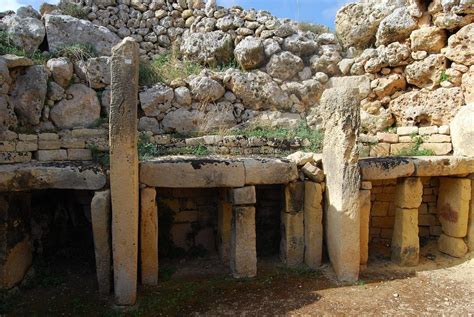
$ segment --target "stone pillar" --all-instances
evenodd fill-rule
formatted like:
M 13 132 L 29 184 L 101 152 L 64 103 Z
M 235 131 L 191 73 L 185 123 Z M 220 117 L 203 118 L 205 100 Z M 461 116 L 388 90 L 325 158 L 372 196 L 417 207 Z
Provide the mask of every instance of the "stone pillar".
M 471 184 L 471 190 L 470 205 L 469 220 L 468 227 L 467 242 L 468 248 L 470 252 L 474 251 L 474 174 L 470 174 Z
M 286 185 L 284 189 L 284 207 L 281 214 L 281 231 L 280 254 L 281 261 L 286 265 L 290 267 L 302 264 L 304 260 L 305 242 L 305 238 L 304 233 L 305 229 L 304 224 L 304 214 L 305 182 L 295 182 Z
M 91 214 L 94 242 L 97 280 L 98 280 L 99 293 L 105 295 L 109 294 L 111 289 L 111 256 L 110 225 L 111 217 L 110 194 L 110 190 L 105 190 L 96 192 L 91 202 Z
M 323 216 L 322 199 L 322 188 L 321 184 L 310 181 L 305 181 L 304 212 L 304 261 L 307 266 L 313 269 L 318 269 L 321 265 L 323 239 L 322 216 Z
M 371 190 L 360 190 L 359 193 L 360 215 L 360 264 L 363 269 L 367 266 L 369 253 L 369 231 L 370 221 L 371 199 Z
M 228 264 L 230 256 L 231 237 L 232 219 L 232 204 L 228 195 L 229 190 L 223 188 L 219 190 L 218 211 L 218 250 L 220 258 L 223 263 Z
M 358 280 L 360 267 L 360 222 L 359 193 L 361 178 L 358 164 L 359 156 L 357 144 L 360 122 L 360 109 L 359 105 L 360 97 L 358 88 L 348 88 L 342 87 L 325 90 L 321 99 L 321 104 L 325 125 L 325 134 L 323 152 L 323 164 L 326 177 L 326 186 L 325 229 L 329 258 L 339 280 L 343 281 L 354 282 Z
M 139 46 L 132 38 L 128 37 L 112 49 L 111 74 L 112 78 L 109 132 L 110 160 L 110 175 L 112 210 L 112 237 L 115 297 L 117 305 L 133 305 L 136 301 L 138 251 L 139 194 L 138 177 L 137 130 L 137 109 L 139 57 Z
M 256 201 L 255 190 L 255 186 L 247 186 L 247 187 L 232 189 L 230 194 L 231 200 L 234 204 L 232 210 L 233 214 L 232 219 L 230 257 L 230 266 L 232 274 L 235 278 L 246 278 L 255 277 L 257 273 L 256 237 L 255 218 L 255 209 L 254 205 Z
M 442 252 L 455 257 L 462 257 L 468 252 L 468 247 L 464 239 L 468 234 L 468 226 L 470 209 L 471 191 L 471 180 L 466 178 L 454 178 L 442 177 L 440 182 L 437 206 L 439 220 L 441 224 L 443 233 L 438 242 L 438 249 Z
M 395 203 L 396 209 L 394 229 L 391 248 L 392 252 L 391 258 L 393 262 L 403 266 L 414 266 L 418 265 L 419 259 L 419 247 L 418 210 L 422 202 L 423 186 L 420 178 L 414 177 L 400 179 L 397 184 L 395 195 Z
M 140 249 L 141 271 L 141 280 L 143 285 L 150 285 L 152 286 L 157 285 L 158 281 L 159 260 L 158 255 L 158 213 L 156 199 L 156 189 L 147 187 L 140 190 L 140 201 L 141 205 L 140 214 Z

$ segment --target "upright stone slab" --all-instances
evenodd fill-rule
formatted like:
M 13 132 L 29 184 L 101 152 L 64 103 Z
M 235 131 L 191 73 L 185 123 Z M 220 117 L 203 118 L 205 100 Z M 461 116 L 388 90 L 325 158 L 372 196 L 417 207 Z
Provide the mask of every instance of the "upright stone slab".
M 470 174 L 471 184 L 471 197 L 470 204 L 469 221 L 468 228 L 467 241 L 467 245 L 470 252 L 474 251 L 474 174 Z
M 133 305 L 136 301 L 138 251 L 138 240 L 139 198 L 138 175 L 137 134 L 137 110 L 139 55 L 139 45 L 131 38 L 127 37 L 119 44 L 112 49 L 111 76 L 112 76 L 109 132 L 110 152 L 110 175 L 112 210 L 112 236 L 115 298 L 118 305 Z
M 296 266 L 304 262 L 305 241 L 304 218 L 305 182 L 294 182 L 286 185 L 284 189 L 284 207 L 281 213 L 281 230 L 280 253 L 280 258 L 283 263 L 289 267 Z
M 156 192 L 155 188 L 150 188 L 142 188 L 140 192 L 140 201 L 141 205 L 140 214 L 140 249 L 141 271 L 141 279 L 143 285 L 149 285 L 153 286 L 158 284 L 158 270 L 159 266 L 158 255 L 158 213 L 156 199 Z
M 255 277 L 257 273 L 256 239 L 255 218 L 255 207 L 251 206 L 234 206 L 233 209 L 232 226 L 231 247 L 230 266 L 232 274 L 235 278 L 246 278 Z
M 96 266 L 96 272 L 98 283 L 99 293 L 105 295 L 110 293 L 111 287 L 111 256 L 110 225 L 111 215 L 110 194 L 110 190 L 96 192 L 91 202 L 91 214 L 94 242 Z
M 371 199 L 371 190 L 359 190 L 360 214 L 360 263 L 361 267 L 365 267 L 368 262 L 369 251 L 368 253 L 369 245 L 369 231 L 370 221 Z
M 397 208 L 395 212 L 395 221 L 391 247 L 392 251 L 391 257 L 392 261 L 402 266 L 416 266 L 419 262 L 419 239 L 418 235 L 419 231 L 418 226 L 418 209 L 409 209 Z
M 449 236 L 459 238 L 463 238 L 467 236 L 468 223 L 471 195 L 471 179 L 455 178 L 440 178 L 439 194 L 438 197 L 437 207 L 439 219 L 442 226 L 443 233 Z
M 309 181 L 305 181 L 304 215 L 304 261 L 307 266 L 313 269 L 318 269 L 321 265 L 323 237 L 322 218 L 323 214 L 322 201 L 322 188 L 321 184 Z
M 229 200 L 228 189 L 221 188 L 219 192 L 218 207 L 218 250 L 220 258 L 223 263 L 228 264 L 230 257 L 231 239 L 232 217 L 232 204 Z
M 321 101 L 322 111 L 324 115 L 325 131 L 323 154 L 323 164 L 326 175 L 326 189 L 325 226 L 329 258 L 339 280 L 353 282 L 358 280 L 360 265 L 360 224 L 359 191 L 361 178 L 358 164 L 359 154 L 357 144 L 360 122 L 360 109 L 359 105 L 360 95 L 357 88 L 340 87 L 326 90 L 323 94 Z
M 415 209 L 419 208 L 422 202 L 423 190 L 423 186 L 420 177 L 407 177 L 409 178 L 399 179 L 397 183 L 395 195 L 395 205 L 400 208 Z

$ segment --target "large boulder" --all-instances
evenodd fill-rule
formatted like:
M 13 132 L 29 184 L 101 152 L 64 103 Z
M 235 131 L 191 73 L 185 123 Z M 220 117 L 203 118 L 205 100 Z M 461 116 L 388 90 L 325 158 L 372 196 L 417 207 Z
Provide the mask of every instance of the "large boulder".
M 158 83 L 152 87 L 143 91 L 139 93 L 139 97 L 142 109 L 147 116 L 157 116 L 167 111 L 171 107 L 171 103 L 174 97 L 174 93 L 173 89 L 163 84 Z
M 245 72 L 233 71 L 226 82 L 226 87 L 232 91 L 246 106 L 254 110 L 264 110 L 268 109 L 273 110 L 287 110 L 291 108 L 292 103 L 288 95 L 284 93 L 277 83 L 266 73 L 261 71 L 256 70 L 251 72 Z
M 92 89 L 82 84 L 72 84 L 65 93 L 73 98 L 62 100 L 51 109 L 50 116 L 54 124 L 58 127 L 64 129 L 69 129 L 79 127 L 88 127 L 95 123 L 100 117 L 100 104 L 96 92 Z
M 434 54 L 429 56 L 423 60 L 415 62 L 407 66 L 405 70 L 406 78 L 407 82 L 420 88 L 432 89 L 440 84 L 440 80 L 441 76 L 446 70 L 447 65 L 447 61 L 445 57 L 441 54 Z
M 120 42 L 120 38 L 114 33 L 105 27 L 96 25 L 89 21 L 78 19 L 70 16 L 62 15 L 51 15 L 47 14 L 44 17 L 48 42 L 50 51 L 56 51 L 65 46 L 80 44 L 91 46 L 98 55 L 110 56 L 112 47 Z
M 247 37 L 239 43 L 235 48 L 234 53 L 236 60 L 243 69 L 248 70 L 254 69 L 259 67 L 263 63 L 265 59 L 265 54 L 263 42 L 260 38 L 251 37 Z
M 380 24 L 376 36 L 376 46 L 389 44 L 393 42 L 402 41 L 409 37 L 411 32 L 416 29 L 417 25 L 417 21 L 410 13 L 407 7 L 402 7 L 397 9 L 392 13 L 383 19 Z
M 3 131 L 13 128 L 17 125 L 17 118 L 14 112 L 13 108 L 9 102 L 8 97 L 3 95 L 0 95 L 0 132 Z
M 167 132 L 177 132 L 183 134 L 188 134 L 194 132 L 198 132 L 201 130 L 199 128 L 201 124 L 204 117 L 204 113 L 200 111 L 196 110 L 189 110 L 182 108 L 172 111 L 168 112 L 161 122 L 163 129 Z
M 307 34 L 296 33 L 284 39 L 283 46 L 284 50 L 290 51 L 292 53 L 301 57 L 310 56 L 317 53 L 318 49 L 318 44 L 315 39 L 314 39 Z
M 16 79 L 11 94 L 11 102 L 17 115 L 19 120 L 24 123 L 35 125 L 39 124 L 47 93 L 48 73 L 45 67 L 41 65 L 36 65 L 21 69 L 19 74 Z
M 454 151 L 454 155 L 459 156 L 463 156 L 474 157 L 474 126 L 473 122 L 474 114 L 474 103 L 461 107 L 461 108 L 454 118 L 450 125 L 451 135 L 453 146 Z
M 18 15 L 8 15 L 1 21 L 7 28 L 7 33 L 9 34 L 12 41 L 15 45 L 25 50 L 26 52 L 31 53 L 37 50 L 40 45 L 43 41 L 45 36 L 45 28 L 42 22 L 38 19 L 34 17 L 27 17 L 29 16 L 22 17 Z
M 468 65 L 474 65 L 474 24 L 469 24 L 461 29 L 455 34 L 451 36 L 448 40 L 448 47 L 443 50 L 444 53 L 447 58 L 459 64 Z
M 411 47 L 412 51 L 425 51 L 432 54 L 435 53 L 440 53 L 441 49 L 445 47 L 447 39 L 446 31 L 437 27 L 423 27 L 412 32 L 410 36 L 411 43 Z
M 270 60 L 266 67 L 267 73 L 273 77 L 278 79 L 285 80 L 289 80 L 295 76 L 304 68 L 304 64 L 302 59 L 298 56 L 286 51 L 273 55 Z
M 47 61 L 47 67 L 51 73 L 52 76 L 55 82 L 64 88 L 68 86 L 72 78 L 74 71 L 73 65 L 69 59 L 64 57 L 54 58 Z
M 1 56 L 0 58 L 0 94 L 7 94 L 9 90 L 12 79 L 8 68 L 7 63 Z
M 75 68 L 76 72 L 80 78 L 86 81 L 92 88 L 96 89 L 100 89 L 110 85 L 111 81 L 110 62 L 110 57 L 106 56 L 95 58 L 91 58 L 85 61 L 79 61 L 75 64 Z
M 230 34 L 219 31 L 212 31 L 214 32 L 200 33 L 192 33 L 186 32 L 183 36 L 180 48 L 181 52 L 185 58 L 196 61 L 205 65 L 211 65 L 213 66 L 227 63 L 231 61 L 233 56 L 234 46 L 232 38 Z
M 212 102 L 216 101 L 224 96 L 225 90 L 223 86 L 217 81 L 207 77 L 195 76 L 189 83 L 192 95 L 196 100 L 204 102 Z
M 389 105 L 389 109 L 396 119 L 397 126 L 421 125 L 428 126 L 436 125 L 440 126 L 449 124 L 455 114 L 464 104 L 464 100 L 462 92 L 460 88 L 440 88 L 433 91 L 423 90 L 419 91 L 417 90 L 406 93 L 392 100 Z

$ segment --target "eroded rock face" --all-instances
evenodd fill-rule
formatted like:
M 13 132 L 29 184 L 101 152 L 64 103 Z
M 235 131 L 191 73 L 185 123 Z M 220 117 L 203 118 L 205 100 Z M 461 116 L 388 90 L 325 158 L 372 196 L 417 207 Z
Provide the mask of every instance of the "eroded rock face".
M 213 31 L 215 32 L 199 33 L 185 33 L 183 37 L 180 49 L 185 58 L 193 60 L 205 65 L 218 65 L 227 63 L 232 59 L 234 47 L 232 37 L 228 34 L 221 31 Z
M 68 86 L 73 75 L 74 71 L 73 65 L 68 58 L 62 57 L 60 58 L 54 58 L 47 61 L 47 67 L 51 73 L 53 78 L 55 82 L 64 88 Z
M 454 118 L 450 125 L 452 142 L 453 143 L 454 155 L 459 156 L 463 156 L 474 157 L 474 127 L 473 123 L 474 113 L 474 103 L 461 107 L 461 108 Z
M 273 55 L 270 60 L 266 67 L 267 73 L 273 77 L 283 80 L 287 80 L 292 78 L 305 67 L 303 61 L 300 57 L 286 51 Z
M 411 44 L 412 51 L 425 51 L 429 53 L 440 53 L 441 49 L 445 47 L 447 40 L 447 36 L 446 31 L 437 27 L 423 27 L 412 32 L 410 36 Z
M 107 56 L 111 56 L 111 48 L 120 41 L 120 38 L 114 33 L 105 27 L 96 25 L 91 22 L 64 15 L 52 15 L 46 14 L 44 18 L 49 47 L 50 51 L 56 51 L 62 47 L 79 43 L 93 47 L 96 52 L 101 55 Z
M 380 24 L 376 36 L 376 45 L 386 45 L 398 41 L 402 41 L 410 36 L 411 31 L 413 31 L 417 26 L 417 20 L 413 18 L 409 11 L 407 7 L 401 7 L 392 12 L 392 13 L 383 19 Z
M 183 108 L 179 108 L 166 114 L 162 121 L 162 125 L 165 132 L 176 132 L 181 133 L 198 132 L 200 124 L 201 124 L 204 117 L 204 113 L 196 110 L 188 110 Z
M 82 84 L 73 84 L 67 89 L 66 94 L 73 97 L 70 99 L 64 99 L 54 106 L 50 113 L 50 116 L 54 124 L 58 127 L 68 129 L 78 127 L 87 127 L 93 124 L 100 116 L 100 104 L 96 92 L 92 89 Z
M 261 39 L 253 37 L 247 37 L 239 43 L 235 48 L 234 53 L 236 60 L 243 69 L 248 70 L 254 69 L 259 67 L 263 63 L 265 59 L 265 54 L 263 42 Z
M 288 51 L 296 55 L 304 57 L 305 56 L 309 56 L 317 53 L 318 49 L 318 45 L 316 41 L 307 35 L 301 34 L 294 34 L 284 39 L 283 48 Z
M 425 88 L 432 89 L 440 84 L 441 74 L 446 71 L 447 61 L 443 55 L 439 54 L 433 54 L 435 55 L 430 55 L 424 60 L 415 62 L 407 66 L 405 70 L 407 82 L 416 86 L 420 88 Z
M 14 112 L 13 108 L 9 102 L 7 97 L 5 96 L 0 95 L 0 131 L 4 131 L 15 127 L 17 123 L 17 118 Z
M 34 125 L 39 124 L 46 97 L 47 89 L 48 74 L 46 68 L 40 64 L 35 66 L 32 66 L 22 69 L 18 77 L 17 77 L 12 91 L 10 100 L 19 119 L 22 122 Z
M 79 61 L 75 66 L 75 70 L 79 77 L 87 82 L 92 88 L 97 89 L 105 88 L 106 86 L 110 85 L 111 81 L 110 66 L 110 57 L 104 56 L 96 58 L 91 58 L 85 61 Z
M 158 83 L 154 86 L 139 93 L 139 97 L 142 109 L 147 116 L 157 116 L 167 110 L 171 107 L 171 103 L 174 97 L 174 91 L 169 87 L 163 84 Z
M 18 15 L 10 15 L 6 17 L 1 21 L 7 26 L 7 32 L 10 36 L 13 42 L 16 46 L 20 47 L 29 53 L 35 52 L 43 41 L 45 36 L 45 28 L 42 22 L 38 18 Z
M 190 81 L 189 84 L 191 91 L 191 93 L 196 100 L 206 102 L 213 102 L 219 99 L 224 96 L 225 90 L 223 86 L 217 81 L 210 78 L 206 77 L 197 76 Z
M 468 72 L 465 73 L 462 77 L 462 88 L 464 95 L 466 104 L 473 103 L 474 103 L 474 66 L 471 66 Z
M 469 24 L 450 37 L 448 40 L 448 47 L 443 50 L 446 57 L 452 61 L 460 64 L 467 65 L 474 65 L 474 24 Z
M 408 92 L 391 101 L 389 105 L 389 109 L 396 119 L 397 126 L 418 125 L 437 125 L 439 126 L 449 124 L 454 115 L 457 111 L 464 103 L 463 95 L 461 89 L 457 88 L 440 88 L 433 91 L 428 91 L 424 90 Z

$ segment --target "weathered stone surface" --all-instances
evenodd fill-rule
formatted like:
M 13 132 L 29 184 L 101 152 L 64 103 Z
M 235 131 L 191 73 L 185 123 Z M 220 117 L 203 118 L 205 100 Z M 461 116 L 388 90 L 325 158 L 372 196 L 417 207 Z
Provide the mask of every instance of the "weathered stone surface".
M 473 173 L 474 171 L 474 161 L 472 158 L 449 156 L 441 156 L 437 157 L 418 157 L 411 160 L 415 165 L 415 172 L 412 176 L 420 176 L 424 177 L 429 176 L 440 176 L 459 175 Z
M 139 93 L 140 104 L 142 109 L 147 116 L 157 116 L 165 112 L 171 107 L 171 103 L 174 97 L 174 91 L 169 87 L 163 84 L 159 83 L 152 87 L 145 90 Z
M 471 180 L 471 197 L 470 206 L 469 219 L 468 228 L 467 239 L 467 243 L 469 250 L 470 251 L 474 251 L 474 174 L 471 174 L 470 178 Z
M 462 84 L 461 86 L 463 91 L 466 104 L 469 104 L 474 103 L 474 66 L 471 66 L 468 72 L 465 73 L 462 77 Z
M 110 196 L 110 190 L 104 190 L 106 191 L 96 192 L 91 203 L 91 218 L 94 241 L 96 272 L 99 289 L 99 293 L 106 295 L 110 293 L 111 287 L 111 252 L 110 231 L 111 233 L 110 224 L 111 215 Z
M 96 25 L 89 21 L 75 18 L 70 16 L 62 15 L 54 15 L 46 14 L 43 18 L 45 23 L 46 31 L 50 51 L 57 51 L 62 47 L 79 43 L 92 46 L 99 55 L 110 56 L 112 47 L 116 44 L 120 42 L 120 38 L 114 33 L 105 27 Z
M 360 218 L 359 201 L 360 173 L 358 163 L 359 155 L 357 145 L 357 136 L 359 132 L 360 118 L 359 104 L 360 100 L 360 95 L 357 89 L 333 88 L 325 91 L 321 100 L 321 106 L 324 111 L 325 130 L 332 133 L 326 133 L 324 140 L 323 153 L 323 164 L 326 175 L 326 206 L 325 215 L 326 223 L 327 243 L 330 260 L 338 279 L 344 281 L 354 281 L 358 280 L 360 261 Z
M 103 56 L 95 58 L 90 58 L 85 61 L 80 61 L 75 64 L 75 70 L 79 77 L 87 82 L 91 88 L 98 89 L 104 88 L 110 85 L 111 76 L 110 71 L 110 57 L 106 56 Z
M 443 52 L 448 59 L 457 63 L 465 65 L 474 65 L 474 24 L 470 24 L 465 26 L 461 29 L 455 34 L 449 37 L 448 42 L 448 47 L 443 50 Z
M 304 175 L 313 181 L 319 183 L 323 182 L 325 178 L 324 171 L 319 168 L 313 164 L 308 162 L 301 169 Z
M 304 67 L 303 61 L 300 57 L 293 54 L 289 52 L 285 51 L 272 56 L 269 62 L 266 66 L 266 70 L 269 75 L 275 78 L 283 80 L 288 80 L 292 78 L 298 74 Z
M 439 53 L 441 49 L 445 47 L 447 40 L 447 36 L 446 31 L 437 27 L 431 26 L 433 27 L 423 27 L 419 29 L 413 31 L 410 36 L 411 43 L 411 47 L 412 51 L 425 51 L 430 54 Z
M 439 219 L 444 233 L 452 237 L 463 238 L 467 235 L 468 222 L 471 194 L 471 179 L 453 178 L 440 178 L 439 192 L 438 196 L 437 207 Z
M 13 69 L 11 68 L 32 66 L 34 64 L 32 60 L 28 58 L 23 56 L 19 56 L 11 54 L 5 54 L 7 55 L 2 55 L 1 58 L 6 64 L 7 68 L 11 69 Z
M 2 23 L 7 26 L 6 30 L 10 37 L 14 45 L 23 49 L 28 53 L 32 53 L 35 52 L 43 41 L 45 36 L 45 28 L 42 22 L 38 18 L 32 17 L 22 17 L 18 15 L 9 15 L 2 19 Z
M 463 239 L 459 238 L 451 237 L 447 235 L 443 234 L 442 233 L 438 240 L 438 248 L 440 252 L 447 254 L 454 257 L 461 258 L 465 256 L 468 251 L 468 247 Z
M 115 298 L 118 305 L 133 305 L 136 301 L 138 246 L 139 197 L 137 139 L 137 118 L 139 63 L 139 45 L 131 38 L 126 38 L 112 49 L 111 76 L 112 98 L 110 108 L 110 136 L 109 140 L 110 146 L 110 181 L 112 200 L 112 234 Z
M 245 184 L 249 185 L 272 184 L 286 184 L 298 179 L 298 172 L 296 164 L 288 162 L 289 161 L 278 159 L 257 159 L 259 158 L 253 159 L 249 158 L 247 159 L 241 159 L 244 165 L 245 175 Z
M 433 91 L 429 91 L 425 90 L 408 92 L 392 100 L 389 105 L 389 109 L 395 117 L 397 126 L 406 126 L 422 124 L 427 125 L 444 125 L 449 124 L 457 110 L 464 105 L 464 99 L 460 88 L 457 87 L 453 88 L 440 88 Z
M 39 150 L 34 153 L 34 158 L 39 161 L 45 161 L 43 162 L 52 161 L 63 161 L 67 160 L 67 151 L 63 149 L 57 149 L 53 150 Z
M 193 78 L 189 83 L 192 95 L 196 100 L 204 102 L 213 102 L 219 99 L 224 96 L 225 90 L 223 86 L 217 81 L 207 77 L 202 77 L 198 76 Z
M 198 33 L 192 33 L 186 32 L 183 37 L 180 49 L 182 54 L 188 59 L 194 60 L 202 64 L 214 66 L 227 63 L 233 58 L 233 42 L 232 38 L 229 34 L 222 31 L 212 31 L 214 32 Z
M 287 267 L 293 267 L 302 264 L 304 260 L 305 243 L 304 228 L 304 213 L 301 209 L 300 212 L 295 212 L 291 213 L 285 212 L 281 212 L 281 230 L 280 253 L 280 259 Z
M 234 55 L 236 60 L 243 69 L 247 70 L 251 70 L 257 68 L 262 65 L 265 59 L 265 54 L 263 42 L 260 38 L 250 37 L 245 37 L 236 47 L 234 51 Z
M 322 219 L 323 215 L 322 198 L 322 188 L 321 184 L 309 181 L 304 182 L 305 189 L 304 204 L 304 239 L 305 243 L 304 256 L 304 263 L 309 267 L 313 269 L 319 268 L 321 264 L 323 243 L 323 234 Z
M 427 56 L 427 58 L 421 61 L 417 61 L 407 66 L 405 70 L 406 78 L 407 82 L 420 88 L 432 89 L 440 84 L 441 74 L 446 71 L 447 61 L 445 57 L 441 54 L 435 54 Z
M 415 171 L 415 165 L 413 161 L 409 159 L 404 158 L 390 157 L 384 158 L 369 158 L 360 160 L 359 163 L 360 168 L 363 181 L 364 180 L 375 180 L 394 179 L 403 177 L 407 177 L 413 175 Z
M 235 188 L 231 189 L 230 198 L 231 198 L 231 202 L 235 205 L 248 205 L 255 204 L 256 202 L 256 195 L 255 186 L 245 186 L 247 187 Z
M 164 130 L 167 132 L 177 132 L 182 133 L 199 132 L 203 132 L 202 126 L 205 116 L 203 112 L 196 110 L 188 110 L 184 108 L 180 108 L 173 111 L 168 112 L 161 122 Z
M 66 94 L 73 97 L 70 99 L 64 99 L 54 106 L 50 113 L 50 116 L 54 124 L 60 128 L 64 128 L 87 127 L 92 125 L 100 116 L 100 104 L 96 92 L 92 89 L 82 84 L 74 84 L 67 89 Z
M 296 33 L 284 39 L 283 46 L 284 50 L 288 51 L 296 55 L 303 57 L 310 56 L 318 52 L 318 45 L 316 41 L 310 37 L 306 35 L 301 33 Z
M 232 204 L 227 197 L 228 193 L 227 189 L 223 188 L 219 190 L 218 211 L 218 217 L 217 221 L 218 225 L 217 231 L 218 239 L 218 250 L 220 258 L 225 264 L 228 264 L 230 259 L 231 238 L 232 232 Z
M 255 277 L 257 273 L 256 235 L 255 222 L 255 207 L 248 207 L 236 206 L 233 207 L 232 228 L 230 256 L 230 266 L 232 274 L 235 278 L 248 278 Z
M 158 281 L 158 269 L 159 265 L 158 254 L 158 213 L 156 199 L 156 192 L 155 188 L 147 188 L 140 189 L 140 246 L 141 280 L 143 285 L 157 285 Z
M 47 61 L 47 67 L 51 73 L 52 76 L 55 82 L 61 86 L 61 87 L 66 88 L 69 84 L 72 78 L 74 71 L 73 65 L 68 58 L 61 57 L 59 58 L 54 58 Z
M 420 250 L 418 232 L 418 209 L 409 209 L 397 208 L 395 212 L 395 222 L 391 245 L 392 251 L 392 261 L 402 266 L 414 266 L 418 265 L 419 259 L 419 248 Z
M 359 76 L 334 77 L 333 77 L 328 81 L 327 86 L 329 88 L 344 88 L 351 89 L 358 88 L 361 99 L 366 98 L 371 91 L 371 83 L 369 77 L 365 75 Z
M 405 77 L 399 74 L 391 74 L 388 76 L 379 78 L 371 82 L 371 86 L 374 87 L 372 90 L 379 98 L 383 98 L 389 96 L 398 91 L 402 91 L 406 89 L 406 82 Z
M 11 128 L 16 127 L 17 123 L 17 118 L 13 108 L 9 101 L 9 100 L 6 96 L 0 95 L 0 131 L 2 131 L 7 130 Z
M 360 262 L 361 266 L 367 265 L 369 253 L 369 236 L 370 222 L 371 200 L 371 190 L 360 190 L 359 193 L 360 217 Z
M 39 124 L 47 92 L 47 87 L 48 75 L 45 67 L 41 65 L 35 65 L 22 69 L 16 79 L 12 89 L 10 101 L 14 108 L 19 120 L 26 123 L 34 125 Z
M 474 114 L 474 103 L 461 107 L 461 108 L 456 115 L 450 125 L 451 135 L 454 152 L 454 156 L 461 156 L 474 157 L 474 126 L 473 122 Z
M 402 7 L 395 10 L 389 15 L 382 20 L 379 26 L 376 36 L 376 44 L 377 46 L 389 44 L 393 42 L 401 42 L 410 36 L 411 32 L 416 29 L 417 25 L 417 20 L 412 16 L 407 7 Z
M 103 171 L 93 164 L 88 164 L 83 162 L 79 165 L 72 162 L 66 163 L 27 163 L 12 165 L 0 165 L 0 192 L 15 191 L 22 191 L 48 189 L 66 189 L 89 190 L 97 190 L 102 188 L 106 183 L 106 177 Z
M 419 177 L 410 177 L 399 180 L 397 184 L 395 194 L 395 198 L 394 202 L 396 207 L 404 209 L 417 209 L 421 205 L 423 193 L 423 185 Z
M 284 195 L 283 212 L 288 213 L 297 213 L 302 212 L 304 207 L 305 187 L 304 182 L 293 182 L 286 185 L 284 189 Z
M 178 104 L 183 106 L 187 106 L 191 105 L 192 101 L 192 98 L 190 90 L 186 87 L 179 87 L 174 90 L 175 98 L 175 100 Z

